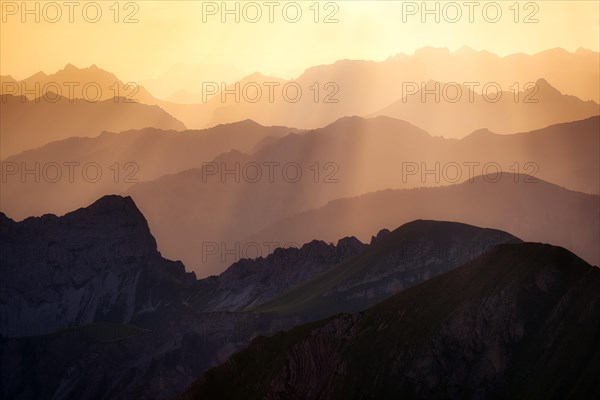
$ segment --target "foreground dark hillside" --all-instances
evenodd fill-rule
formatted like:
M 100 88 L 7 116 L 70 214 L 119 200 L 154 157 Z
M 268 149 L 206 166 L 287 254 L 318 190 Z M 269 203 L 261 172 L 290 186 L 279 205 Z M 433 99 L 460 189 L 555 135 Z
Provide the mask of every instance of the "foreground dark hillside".
M 340 399 L 364 398 L 467 399 L 566 399 L 599 398 L 600 388 L 597 378 L 600 368 L 600 272 L 563 248 L 540 244 L 525 243 L 499 245 L 468 264 L 405 291 L 362 313 L 350 315 L 344 314 L 267 338 L 256 338 L 250 347 L 232 357 L 224 364 L 206 372 L 180 399 Z

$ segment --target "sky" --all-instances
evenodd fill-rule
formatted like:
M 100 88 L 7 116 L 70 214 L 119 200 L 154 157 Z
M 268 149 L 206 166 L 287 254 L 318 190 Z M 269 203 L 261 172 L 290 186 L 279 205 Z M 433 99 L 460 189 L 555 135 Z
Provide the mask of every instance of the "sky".
M 399 53 L 411 54 L 423 46 L 446 47 L 453 51 L 465 45 L 478 50 L 486 50 L 502 55 L 522 52 L 531 54 L 559 46 L 571 52 L 581 47 L 599 51 L 600 1 L 482 1 L 430 2 L 392 1 L 231 1 L 225 2 L 185 1 L 83 1 L 27 2 L 25 11 L 21 1 L 1 0 L 0 74 L 23 78 L 39 71 L 53 73 L 70 63 L 82 68 L 94 64 L 114 73 L 123 80 L 138 81 L 157 77 L 177 64 L 229 65 L 246 74 L 257 71 L 286 78 L 298 77 L 308 66 L 331 63 L 341 59 L 366 59 L 380 61 Z

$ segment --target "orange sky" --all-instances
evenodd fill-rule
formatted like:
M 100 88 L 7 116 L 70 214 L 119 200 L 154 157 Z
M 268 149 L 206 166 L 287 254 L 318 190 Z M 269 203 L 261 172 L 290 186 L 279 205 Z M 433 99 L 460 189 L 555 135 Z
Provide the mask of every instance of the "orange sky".
M 82 67 L 94 64 L 115 73 L 120 79 L 137 81 L 157 77 L 176 63 L 234 64 L 243 74 L 257 71 L 289 78 L 297 76 L 308 66 L 327 63 L 340 59 L 366 59 L 381 60 L 398 53 L 410 53 L 423 46 L 447 47 L 453 51 L 464 45 L 497 53 L 501 55 L 518 52 L 535 53 L 549 48 L 560 47 L 573 51 L 580 47 L 598 51 L 600 32 L 599 1 L 558 1 L 518 2 L 518 16 L 513 1 L 479 2 L 472 10 L 463 2 L 427 2 L 430 8 L 438 7 L 439 22 L 434 21 L 436 14 L 423 15 L 421 2 L 391 1 L 320 1 L 315 8 L 315 1 L 275 2 L 271 9 L 266 1 L 248 2 L 229 1 L 227 7 L 234 8 L 238 2 L 240 22 L 235 22 L 236 14 L 226 15 L 227 21 L 223 24 L 221 2 L 183 1 L 121 1 L 116 8 L 113 1 L 81 1 L 71 9 L 62 2 L 26 2 L 32 14 L 24 14 L 20 1 L 1 1 L 0 5 L 2 12 L 0 35 L 0 73 L 24 78 L 40 70 L 50 74 L 70 63 Z M 297 22 L 293 22 L 298 8 L 302 13 Z M 262 13 L 258 22 L 250 22 L 256 18 L 258 9 Z M 327 15 L 338 22 L 325 23 Z M 133 23 L 124 23 L 128 15 Z M 528 14 L 532 22 L 524 23 Z M 268 21 L 272 9 L 273 22 Z M 498 7 L 502 16 L 496 18 Z M 97 8 L 102 14 L 96 17 Z M 469 22 L 470 13 L 474 22 Z

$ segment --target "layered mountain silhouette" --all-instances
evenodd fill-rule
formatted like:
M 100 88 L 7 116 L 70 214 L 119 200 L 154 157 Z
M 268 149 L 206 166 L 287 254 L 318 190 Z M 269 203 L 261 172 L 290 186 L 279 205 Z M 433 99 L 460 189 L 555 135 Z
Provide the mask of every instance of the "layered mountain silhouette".
M 252 72 L 249 66 L 215 65 L 209 57 L 197 65 L 177 64 L 158 78 L 130 83 L 95 65 L 79 68 L 70 64 L 50 75 L 41 71 L 26 78 L 0 75 L 0 398 L 27 400 L 108 399 L 389 399 L 575 399 L 600 397 L 600 269 L 600 60 L 598 51 L 551 49 L 540 53 L 499 56 L 485 51 L 424 47 L 410 55 L 398 54 L 383 61 L 345 60 L 310 67 L 295 78 Z
M 205 82 L 232 82 L 244 75 L 237 68 L 237 66 L 229 65 L 201 64 L 188 64 L 178 63 L 161 75 L 156 78 L 141 81 L 140 83 L 156 97 L 162 99 L 176 103 L 199 103 L 203 102 L 201 91 Z
M 348 115 L 372 115 L 388 107 L 387 114 L 409 116 L 415 111 L 414 119 L 406 120 L 424 128 L 429 128 L 421 123 L 431 109 L 450 115 L 458 108 L 470 112 L 459 120 L 452 120 L 448 130 L 431 129 L 431 133 L 452 137 L 463 137 L 475 129 L 490 127 L 479 113 L 484 112 L 491 121 L 497 121 L 498 131 L 509 132 L 542 128 L 547 125 L 598 115 L 598 52 L 582 49 L 572 53 L 559 48 L 531 55 L 514 54 L 503 57 L 487 52 L 464 48 L 452 53 L 444 48 L 423 48 L 411 55 L 399 54 L 381 62 L 358 60 L 341 60 L 332 64 L 310 67 L 294 80 L 287 80 L 255 73 L 235 81 L 230 78 L 239 74 L 224 67 L 220 73 L 212 67 L 176 66 L 159 79 L 143 82 L 153 87 L 159 98 L 152 95 L 141 85 L 121 81 L 114 75 L 95 66 L 80 68 L 70 65 L 51 75 L 41 72 L 16 83 L 7 76 L 3 77 L 2 93 L 21 94 L 21 83 L 32 89 L 38 81 L 42 89 L 49 83 L 57 83 L 62 90 L 69 90 L 65 83 L 80 82 L 74 91 L 76 98 L 87 97 L 82 91 L 86 83 L 97 82 L 101 90 L 101 99 L 109 99 L 121 93 L 145 104 L 158 105 L 190 128 L 199 129 L 241 120 L 252 119 L 264 125 L 283 125 L 309 129 L 319 128 Z M 430 81 L 462 85 L 476 83 L 474 89 L 479 96 L 489 83 L 505 92 L 502 101 L 492 104 L 475 95 L 476 102 L 464 104 L 469 95 L 466 89 L 457 104 L 445 100 L 435 105 L 415 101 L 400 108 L 407 84 L 420 86 Z M 511 122 L 496 115 L 510 110 L 521 116 Z M 544 114 L 538 111 L 545 104 L 554 111 Z M 204 70 L 200 77 L 190 77 L 190 71 Z M 164 82 L 171 82 L 175 89 L 169 93 Z M 538 89 L 528 89 L 528 85 L 538 82 Z M 537 99 L 538 105 L 522 101 Z M 514 95 L 520 92 L 519 100 L 514 102 Z M 227 90 L 222 94 L 222 85 Z
M 599 104 L 592 100 L 585 101 L 575 96 L 564 94 L 551 85 L 546 79 L 538 77 L 531 81 L 514 83 L 504 87 L 496 82 L 441 82 L 428 79 L 421 81 L 403 80 L 394 85 L 393 81 L 398 81 L 398 76 L 391 82 L 378 75 L 376 63 L 360 61 L 351 61 L 346 69 L 326 72 L 309 69 L 296 80 L 288 81 L 256 73 L 228 86 L 200 105 L 179 105 L 159 103 L 163 108 L 190 126 L 201 127 L 250 118 L 264 125 L 287 125 L 310 129 L 315 129 L 331 123 L 340 118 L 352 115 L 370 116 L 383 115 L 400 118 L 422 127 L 436 135 L 453 138 L 462 138 L 477 129 L 488 128 L 503 133 L 508 133 L 542 128 L 548 125 L 576 120 L 598 115 Z M 354 79 L 355 76 L 376 77 L 367 79 Z M 381 98 L 389 98 L 388 102 L 382 103 Z M 463 116 L 456 120 L 457 112 Z M 514 117 L 506 118 L 507 113 Z
M 261 399 L 318 398 L 328 399 L 349 398 L 485 398 L 489 399 L 516 398 L 573 399 L 598 397 L 600 389 L 595 376 L 600 368 L 600 347 L 597 338 L 600 333 L 600 271 L 562 248 L 539 244 L 524 243 L 499 245 L 463 266 L 405 291 L 361 313 L 349 315 L 344 314 L 269 337 L 256 338 L 248 348 L 232 357 L 225 363 L 206 372 L 180 399 Z
M 231 250 L 238 241 L 243 245 L 258 232 L 293 214 L 321 207 L 333 200 L 385 189 L 448 185 L 453 182 L 444 178 L 445 165 L 458 165 L 461 182 L 471 179 L 490 162 L 504 172 L 500 178 L 509 185 L 485 206 L 487 210 L 508 206 L 508 212 L 521 211 L 521 191 L 540 192 L 530 207 L 547 211 L 542 186 L 534 183 L 542 179 L 587 192 L 597 193 L 598 149 L 598 118 L 550 127 L 544 130 L 514 135 L 497 135 L 481 132 L 459 141 L 435 138 L 408 123 L 384 117 L 366 120 L 356 117 L 343 119 L 323 129 L 287 136 L 251 155 L 228 153 L 215 160 L 219 170 L 195 169 L 133 186 L 129 192 L 148 218 L 162 250 L 171 257 L 180 258 L 201 276 L 218 272 L 237 259 L 235 255 L 226 257 L 225 263 L 212 256 L 212 262 L 203 261 L 202 244 L 209 242 L 225 243 Z M 566 214 L 579 213 L 590 216 L 576 219 L 586 224 L 595 220 L 593 204 L 598 197 L 581 195 L 591 204 L 582 211 L 563 208 L 542 220 L 554 221 Z M 506 225 L 510 221 L 532 230 L 541 229 L 538 224 L 525 224 L 496 213 L 487 211 L 505 222 L 502 227 L 522 237 L 524 233 Z M 583 256 L 591 261 L 596 260 L 595 252 L 575 238 L 551 242 L 560 245 L 575 243 L 588 249 Z M 488 218 L 485 222 L 472 217 L 470 208 L 462 208 L 462 212 L 469 222 L 497 228 Z M 259 243 L 274 241 L 284 244 L 290 237 L 279 230 L 280 235 L 260 237 Z M 297 172 L 292 168 L 286 176 L 283 168 L 293 162 L 299 164 L 303 176 L 297 181 L 290 180 Z M 242 166 L 260 165 L 262 174 L 257 181 L 254 169 L 244 177 Z M 498 177 L 478 180 L 492 190 L 501 190 L 500 185 L 492 184 Z M 456 201 L 479 201 L 477 190 Z M 323 237 L 313 229 L 300 243 Z M 277 164 L 273 181 L 269 180 L 267 163 Z M 453 206 L 441 199 L 435 211 L 443 214 L 444 208 Z M 238 179 L 234 173 L 223 177 L 222 172 L 227 168 L 234 169 L 238 165 Z M 421 203 L 412 203 L 394 213 L 421 207 Z M 402 173 L 407 164 L 418 169 L 411 175 Z M 361 221 L 361 215 L 346 214 L 343 219 Z M 410 218 L 439 218 L 425 213 Z M 528 236 L 527 240 L 545 240 L 547 233 L 542 237 Z M 467 162 L 479 165 L 469 173 Z M 328 240 L 356 234 L 349 231 Z M 434 170 L 437 163 L 437 173 L 425 175 L 425 170 Z M 462 215 L 458 212 L 451 219 L 461 221 Z M 516 162 L 521 175 L 513 175 Z M 369 233 L 380 228 L 371 225 Z M 524 166 L 534 167 L 525 172 Z M 571 222 L 576 231 L 579 225 Z
M 14 219 L 21 219 L 34 215 L 41 215 L 46 213 L 63 214 L 73 209 L 87 205 L 102 195 L 125 192 L 132 184 L 202 166 L 203 162 L 211 161 L 220 154 L 234 148 L 244 152 L 253 152 L 266 145 L 272 140 L 298 131 L 292 128 L 280 127 L 264 127 L 248 120 L 199 131 L 168 131 L 150 128 L 116 133 L 106 132 L 91 138 L 75 137 L 50 143 L 42 147 L 15 155 L 4 160 L 5 175 L 2 183 L 3 189 L 0 195 L 1 210 Z M 37 163 L 39 171 L 38 179 L 32 174 L 22 178 L 22 170 L 34 170 Z M 69 164 L 78 163 L 72 166 L 72 179 L 69 175 Z M 96 171 L 99 167 L 101 175 L 96 181 Z M 15 170 L 9 174 L 10 167 Z
M 372 115 L 396 102 L 402 102 L 406 84 L 421 86 L 429 81 L 463 84 L 478 84 L 473 88 L 481 96 L 483 88 L 492 85 L 506 92 L 501 103 L 479 105 L 481 98 L 476 95 L 477 103 L 462 105 L 470 113 L 459 120 L 450 120 L 449 132 L 431 131 L 449 137 L 463 137 L 475 129 L 490 127 L 476 112 L 486 112 L 487 117 L 497 122 L 500 131 L 522 131 L 540 128 L 550 124 L 578 119 L 598 114 L 598 67 L 598 52 L 582 49 L 572 52 L 557 48 L 531 55 L 519 53 L 502 57 L 486 51 L 478 51 L 465 47 L 453 52 L 445 48 L 426 47 L 411 55 L 399 54 L 381 62 L 358 60 L 341 60 L 331 64 L 310 67 L 292 81 L 255 73 L 237 81 L 215 77 L 216 72 L 207 72 L 203 81 L 205 90 L 188 90 L 179 83 L 179 92 L 158 104 L 190 127 L 198 128 L 250 118 L 264 125 L 285 125 L 311 129 L 324 126 L 342 117 L 352 115 Z M 451 113 L 461 106 L 442 101 L 436 108 L 426 104 L 415 104 L 411 107 L 395 107 L 390 113 L 408 115 L 416 108 L 415 119 L 407 118 L 408 122 L 427 128 L 420 123 L 431 108 L 440 109 L 445 113 Z M 509 110 L 521 115 L 518 120 L 501 119 L 496 115 Z M 169 81 L 178 81 L 189 74 L 188 68 L 178 67 L 172 71 L 181 71 L 178 78 L 170 77 Z M 226 86 L 227 92 L 214 94 L 213 87 L 207 85 Z M 528 85 L 536 82 L 540 84 L 535 94 L 528 93 Z M 544 115 L 539 111 L 544 103 L 555 111 Z M 190 78 L 189 88 L 198 87 L 197 78 Z M 519 101 L 508 102 L 520 91 Z M 469 99 L 468 91 L 464 91 L 461 99 Z M 538 99 L 538 105 L 522 101 Z M 223 75 L 233 76 L 225 70 Z M 201 104 L 175 104 L 197 102 Z M 297 96 L 298 87 L 302 93 Z M 531 119 L 526 117 L 532 111 Z
M 408 211 L 418 210 L 428 203 L 410 203 L 409 208 L 395 209 L 391 216 L 409 212 L 405 219 L 394 219 L 398 225 L 417 218 L 451 219 L 508 230 L 527 240 L 540 240 L 565 246 L 591 262 L 597 260 L 597 251 L 590 249 L 590 239 L 579 240 L 579 224 L 569 220 L 574 213 L 580 213 L 579 222 L 591 222 L 587 207 L 559 211 L 548 217 L 551 222 L 563 218 L 575 233 L 563 236 L 564 230 L 547 229 L 500 215 L 489 213 L 484 220 L 472 216 L 468 208 L 444 214 L 445 209 L 460 207 L 462 201 L 477 201 L 481 196 L 476 188 L 485 183 L 485 193 L 498 191 L 502 185 L 493 184 L 499 177 L 507 184 L 506 191 L 492 197 L 484 207 L 507 207 L 507 213 L 522 213 L 524 220 L 531 221 L 519 203 L 520 191 L 540 192 L 529 205 L 542 213 L 549 207 L 543 197 L 540 179 L 578 191 L 598 194 L 600 117 L 550 126 L 540 130 L 503 136 L 482 129 L 460 140 L 436 138 L 409 123 L 385 117 L 366 119 L 353 117 L 341 119 L 322 129 L 304 132 L 282 127 L 264 127 L 248 121 L 218 127 L 209 130 L 178 133 L 149 130 L 62 141 L 7 159 L 19 168 L 37 162 L 46 165 L 51 162 L 99 163 L 104 173 L 101 181 L 89 183 L 80 176 L 72 183 L 65 176 L 59 182 L 35 181 L 29 176 L 21 180 L 21 170 L 5 177 L 2 194 L 2 211 L 14 219 L 51 212 L 59 214 L 84 205 L 105 194 L 129 192 L 147 217 L 161 249 L 171 258 L 181 259 L 201 276 L 218 273 L 243 256 L 229 253 L 222 262 L 220 254 L 203 261 L 202 245 L 217 243 L 231 249 L 239 242 L 242 248 L 250 238 L 259 238 L 258 244 L 263 250 L 265 240 L 283 247 L 288 240 L 300 245 L 317 238 L 334 241 L 343 236 L 357 235 L 363 239 L 388 222 L 380 219 L 363 229 L 337 230 L 334 236 L 311 229 L 305 235 L 287 234 L 282 229 L 272 228 L 276 235 L 256 236 L 282 220 L 298 213 L 325 206 L 330 201 L 391 188 L 411 188 L 446 185 L 472 180 L 487 170 L 492 176 L 471 184 L 474 192 L 456 199 L 455 206 L 439 201 L 434 215 Z M 339 228 L 376 211 L 363 212 L 328 225 L 313 224 L 325 230 Z M 592 205 L 596 198 L 576 193 L 568 196 L 587 198 Z M 582 227 L 581 236 L 595 238 L 597 234 L 587 235 L 590 229 Z M 306 225 L 301 222 L 289 225 L 291 231 Z M 239 151 L 228 151 L 234 139 Z M 115 181 L 115 162 L 119 179 Z
M 66 139 L 72 137 L 90 137 L 95 136 L 104 131 L 120 131 L 150 127 L 169 130 L 185 130 L 185 125 L 156 105 L 127 102 L 125 98 L 115 98 L 94 102 L 87 101 L 79 98 L 69 99 L 53 93 L 49 93 L 32 101 L 23 96 L 1 95 L 2 115 L 0 126 L 2 146 L 0 158 L 4 159 L 23 151 L 33 149 L 54 141 Z
M 165 108 L 189 126 L 208 125 L 250 118 L 267 125 L 288 125 L 303 128 L 317 128 L 349 115 L 371 115 L 403 99 L 403 85 L 414 84 L 418 86 L 431 80 L 439 82 L 477 83 L 476 91 L 479 95 L 484 86 L 491 84 L 507 92 L 502 103 L 479 108 L 475 103 L 468 107 L 469 114 L 458 120 L 448 121 L 450 132 L 434 133 L 452 137 L 463 137 L 475 129 L 486 128 L 488 124 L 477 125 L 481 117 L 475 113 L 488 110 L 487 116 L 493 120 L 508 109 L 523 116 L 510 124 L 506 120 L 503 125 L 510 131 L 522 131 L 544 127 L 550 124 L 578 119 L 598 114 L 598 94 L 595 89 L 600 84 L 598 74 L 599 65 L 597 52 L 581 49 L 574 53 L 558 48 L 531 55 L 514 54 L 503 57 L 487 52 L 464 48 L 452 53 L 444 48 L 423 48 L 412 55 L 400 54 L 381 62 L 358 60 L 341 60 L 331 64 L 311 67 L 294 80 L 286 81 L 258 74 L 252 75 L 239 81 L 239 100 L 232 95 L 216 96 L 197 109 L 202 113 Z M 521 95 L 518 102 L 509 103 L 515 92 L 527 91 L 526 84 L 536 82 L 541 78 L 545 79 L 561 93 L 579 97 L 582 101 L 555 93 L 555 89 L 544 83 L 534 98 L 540 101 L 537 106 L 523 102 L 527 93 Z M 425 128 L 420 122 L 431 106 L 422 103 L 414 120 L 408 117 L 408 121 Z M 447 114 L 459 107 L 448 102 L 443 102 L 438 106 Z M 551 105 L 555 111 L 544 115 L 538 111 L 543 104 Z M 282 94 L 286 84 L 292 87 L 287 98 Z M 271 86 L 280 83 L 274 90 L 272 100 L 268 95 Z M 295 90 L 298 86 L 302 91 L 302 96 L 296 100 Z M 262 96 L 258 97 L 254 92 L 256 86 L 260 87 Z M 534 113 L 530 121 L 525 115 L 533 109 Z M 227 82 L 229 90 L 235 86 L 234 82 Z M 461 99 L 469 98 L 466 91 Z M 403 113 L 410 115 L 410 108 Z M 244 89 L 248 91 L 243 98 Z
M 381 62 L 357 60 L 341 60 L 332 64 L 315 66 L 306 70 L 297 80 L 303 82 L 319 81 L 323 83 L 336 80 L 348 93 L 368 95 L 370 100 L 380 95 L 380 108 L 398 99 L 389 88 L 401 88 L 401 82 L 425 82 L 430 79 L 447 82 L 497 82 L 505 89 L 517 82 L 521 83 L 534 82 L 542 76 L 554 84 L 561 92 L 587 100 L 600 101 L 599 95 L 595 89 L 599 85 L 598 70 L 599 64 L 597 52 L 581 48 L 572 53 L 558 47 L 534 54 L 518 53 L 502 56 L 484 50 L 480 51 L 465 46 L 453 52 L 445 48 L 424 47 L 411 54 L 400 53 Z M 203 82 L 225 82 L 232 84 L 239 71 L 232 71 L 231 65 L 217 68 L 209 65 L 176 65 L 158 79 L 140 82 L 158 97 L 163 99 L 174 93 L 184 89 L 191 94 L 201 92 Z M 352 76 L 360 76 L 360 80 L 352 79 Z M 356 110 L 349 110 L 356 114 L 361 114 Z
M 574 192 L 544 181 L 527 182 L 525 176 L 505 174 L 497 182 L 495 176 L 478 176 L 471 182 L 432 188 L 421 188 L 379 191 L 356 197 L 336 200 L 323 207 L 294 215 L 251 237 L 247 238 L 248 242 L 263 242 L 275 237 L 284 242 L 303 242 L 308 237 L 317 237 L 323 240 L 334 240 L 333 238 L 351 234 L 362 240 L 367 240 L 373 231 L 382 226 L 396 226 L 420 218 L 462 222 L 509 231 L 524 240 L 544 242 L 566 247 L 593 264 L 600 265 L 600 255 L 597 243 L 600 242 L 600 228 L 596 222 L 600 219 L 599 196 Z
M 473 91 L 470 87 L 458 84 L 431 81 L 405 89 L 402 98 L 372 115 L 384 115 L 409 121 L 421 127 L 433 135 L 460 138 L 471 132 L 483 128 L 500 133 L 511 133 L 517 131 L 531 130 L 566 121 L 575 121 L 599 114 L 600 106 L 594 101 L 584 102 L 574 96 L 565 96 L 543 79 L 538 79 L 535 83 L 531 83 L 528 87 L 517 90 L 496 92 L 494 88 L 483 94 Z M 464 116 L 457 119 L 457 115 Z
M 29 101 L 43 96 L 48 92 L 55 93 L 70 100 L 85 99 L 92 101 L 98 101 L 109 100 L 115 97 L 122 97 L 128 100 L 148 104 L 154 104 L 155 98 L 136 82 L 124 82 L 112 73 L 96 66 L 95 64 L 84 68 L 80 68 L 68 63 L 63 69 L 48 75 L 41 71 L 27 78 L 20 80 L 15 80 L 10 77 L 2 76 L 0 83 L 2 83 L 1 95 L 25 96 Z
M 0 395 L 7 398 L 40 399 L 92 398 L 105 397 L 119 399 L 142 398 L 174 398 L 207 369 L 223 362 L 233 353 L 242 349 L 257 335 L 270 335 L 315 318 L 314 314 L 279 315 L 253 312 L 254 307 L 313 281 L 351 260 L 387 260 L 414 272 L 422 268 L 422 276 L 405 281 L 406 287 L 476 256 L 488 246 L 517 240 L 510 234 L 453 223 L 416 220 L 391 233 L 381 232 L 367 246 L 354 238 L 343 238 L 335 246 L 314 240 L 298 249 L 280 248 L 267 257 L 241 261 L 219 276 L 196 281 L 193 275 L 185 272 L 181 263 L 165 260 L 158 252 L 145 220 L 129 197 L 107 196 L 87 207 L 60 217 L 49 215 L 17 222 L 0 215 L 0 240 L 3 259 L 0 304 L 2 327 L 0 338 L 0 362 L 3 369 L 11 365 L 10 374 L 3 374 Z M 398 258 L 413 243 L 439 244 L 453 242 L 478 240 L 485 245 L 457 258 L 455 253 L 440 252 L 434 262 L 423 263 L 419 257 Z M 393 294 L 386 280 L 379 279 L 381 270 L 374 268 L 354 275 L 354 282 L 360 280 L 378 290 L 380 300 Z M 346 313 L 356 308 L 355 300 L 340 298 L 337 307 Z M 376 301 L 368 295 L 366 302 Z

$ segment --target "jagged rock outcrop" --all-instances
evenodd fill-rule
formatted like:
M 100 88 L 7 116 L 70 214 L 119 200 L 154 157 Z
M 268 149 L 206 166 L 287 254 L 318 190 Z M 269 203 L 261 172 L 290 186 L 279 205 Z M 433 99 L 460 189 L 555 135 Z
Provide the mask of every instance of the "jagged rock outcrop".
M 52 215 L 28 218 L 18 223 L 0 213 L 0 253 L 2 257 L 0 292 L 0 335 L 11 337 L 38 335 L 69 327 L 100 321 L 129 322 L 138 315 L 165 307 L 182 306 L 181 293 L 196 280 L 194 275 L 186 273 L 182 263 L 167 260 L 161 257 L 144 217 L 129 197 L 105 196 L 89 206 L 59 217 Z
M 243 259 L 233 264 L 220 275 L 200 280 L 194 288 L 194 294 L 187 301 L 197 309 L 204 311 L 239 311 L 255 307 L 268 301 L 280 294 L 301 284 L 358 254 L 368 246 L 353 237 L 346 237 L 338 241 L 337 245 L 329 244 L 322 241 L 314 240 L 298 248 L 292 247 L 275 249 L 273 253 L 267 256 L 254 259 Z

